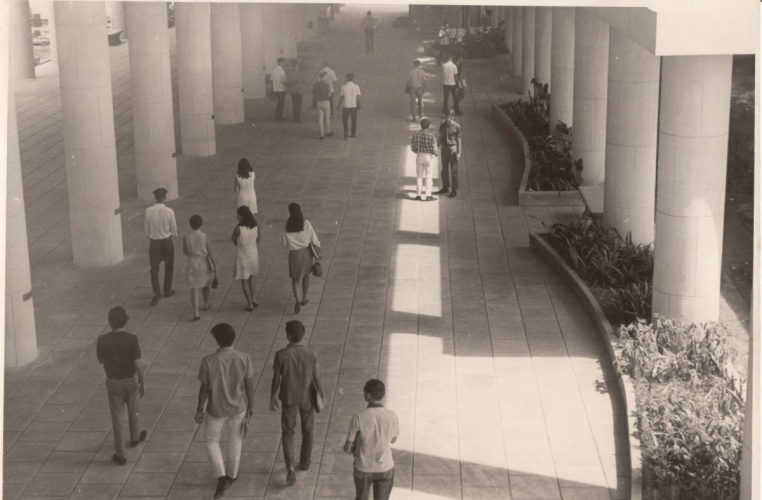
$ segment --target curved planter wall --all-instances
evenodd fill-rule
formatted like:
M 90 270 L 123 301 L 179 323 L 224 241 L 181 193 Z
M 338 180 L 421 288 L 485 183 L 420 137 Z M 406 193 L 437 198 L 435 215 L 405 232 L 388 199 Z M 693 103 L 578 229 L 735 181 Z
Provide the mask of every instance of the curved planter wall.
M 520 144 L 523 150 L 524 164 L 524 171 L 518 193 L 519 203 L 520 206 L 577 206 L 584 207 L 585 203 L 579 191 L 528 191 L 527 186 L 529 173 L 531 165 L 531 157 L 527 140 L 505 112 L 499 106 L 492 104 L 492 115 L 495 120 L 508 135 L 513 140 Z
M 535 233 L 530 233 L 530 247 L 541 259 L 553 269 L 556 273 L 571 289 L 582 305 L 593 322 L 609 355 L 610 361 L 614 367 L 617 374 L 617 380 L 624 402 L 627 415 L 631 477 L 630 500 L 642 500 L 642 486 L 643 482 L 640 447 L 640 442 L 635 433 L 637 429 L 637 419 L 635 415 L 636 403 L 635 391 L 632 383 L 628 376 L 623 376 L 617 368 L 615 362 L 616 358 L 612 342 L 615 337 L 614 332 L 602 309 L 586 285 L 575 272 L 542 237 Z

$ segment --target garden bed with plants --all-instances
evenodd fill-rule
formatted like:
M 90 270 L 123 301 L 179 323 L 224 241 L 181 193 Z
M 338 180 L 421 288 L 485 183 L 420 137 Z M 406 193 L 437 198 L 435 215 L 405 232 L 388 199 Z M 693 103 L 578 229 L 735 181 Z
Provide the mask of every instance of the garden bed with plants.
M 448 45 L 442 45 L 437 41 L 432 44 L 432 48 L 438 53 L 444 49 L 455 56 L 459 56 L 465 59 L 491 59 L 500 54 L 506 54 L 510 52 L 505 45 L 504 40 L 504 31 L 495 27 L 485 27 L 483 28 L 473 28 L 469 29 L 461 36 L 451 36 Z

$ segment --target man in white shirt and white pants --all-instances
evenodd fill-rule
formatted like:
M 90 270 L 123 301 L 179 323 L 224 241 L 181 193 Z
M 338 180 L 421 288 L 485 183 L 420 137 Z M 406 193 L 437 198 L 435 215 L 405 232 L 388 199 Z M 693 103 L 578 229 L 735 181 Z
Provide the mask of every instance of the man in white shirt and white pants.
M 156 203 L 146 209 L 145 220 L 145 233 L 150 239 L 149 251 L 150 273 L 154 296 L 151 302 L 151 306 L 155 306 L 161 298 L 161 290 L 159 282 L 158 271 L 160 262 L 164 261 L 165 268 L 164 287 L 164 297 L 170 297 L 176 293 L 172 290 L 174 249 L 172 238 L 177 236 L 177 227 L 174 211 L 164 205 L 167 194 L 166 188 L 158 188 L 153 191 Z
M 276 105 L 275 116 L 276 120 L 283 120 L 283 113 L 286 91 L 286 73 L 283 67 L 285 59 L 280 56 L 277 60 L 277 65 L 271 74 L 271 79 L 273 88 L 273 92 L 277 100 Z

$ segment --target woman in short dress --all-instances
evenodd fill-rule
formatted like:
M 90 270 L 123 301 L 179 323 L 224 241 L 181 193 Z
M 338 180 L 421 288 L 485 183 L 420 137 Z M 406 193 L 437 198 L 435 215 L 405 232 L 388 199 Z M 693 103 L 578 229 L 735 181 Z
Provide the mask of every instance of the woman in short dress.
M 255 174 L 247 158 L 241 158 L 238 163 L 238 168 L 234 185 L 234 191 L 238 192 L 237 207 L 246 206 L 250 209 L 252 214 L 257 214 L 258 212 L 256 192 L 254 188 Z
M 289 250 L 289 275 L 291 279 L 295 302 L 294 312 L 298 314 L 302 306 L 308 304 L 309 278 L 314 259 L 308 245 L 312 243 L 319 248 L 320 242 L 310 222 L 305 220 L 299 204 L 291 203 L 288 208 L 290 214 L 286 224 L 286 231 L 283 237 L 283 243 Z M 302 299 L 299 298 L 299 288 L 302 288 Z
M 244 205 L 238 207 L 237 214 L 239 223 L 234 230 L 231 238 L 236 246 L 235 267 L 235 274 L 233 278 L 241 281 L 243 292 L 247 302 L 246 311 L 253 311 L 258 304 L 254 299 L 255 284 L 254 277 L 259 273 L 259 260 L 257 244 L 260 238 L 257 223 L 249 207 Z
M 189 223 L 192 231 L 185 235 L 183 241 L 183 251 L 187 258 L 186 273 L 188 285 L 191 290 L 191 298 L 194 314 L 193 320 L 200 320 L 199 309 L 199 291 L 203 296 L 203 303 L 202 310 L 207 310 L 211 307 L 209 303 L 210 286 L 216 273 L 216 264 L 209 246 L 207 235 L 199 230 L 203 222 L 201 215 L 190 216 Z

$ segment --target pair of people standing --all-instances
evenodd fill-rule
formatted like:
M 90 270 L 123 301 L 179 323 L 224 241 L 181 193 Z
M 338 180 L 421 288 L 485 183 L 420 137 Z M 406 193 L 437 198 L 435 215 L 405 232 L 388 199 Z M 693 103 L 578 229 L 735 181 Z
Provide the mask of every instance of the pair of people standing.
M 291 61 L 287 68 L 284 68 L 286 61 L 282 57 L 277 59 L 277 65 L 271 74 L 271 79 L 276 102 L 275 116 L 276 120 L 283 120 L 283 112 L 285 104 L 285 97 L 287 90 L 291 95 L 293 120 L 297 123 L 301 123 L 301 110 L 305 81 L 303 72 L 298 65 L 298 60 L 295 59 Z
M 449 193 L 448 197 L 453 198 L 457 196 L 458 182 L 458 163 L 460 156 L 462 143 L 460 126 L 454 119 L 454 113 L 452 109 L 439 128 L 439 136 L 435 137 L 429 130 L 430 120 L 426 118 L 421 120 L 421 130 L 411 138 L 411 151 L 416 154 L 417 186 L 417 193 L 416 200 L 431 201 L 435 199 L 431 194 L 436 157 L 441 151 L 442 173 L 442 188 L 434 194 L 444 194 Z M 425 191 L 422 190 L 425 181 Z

